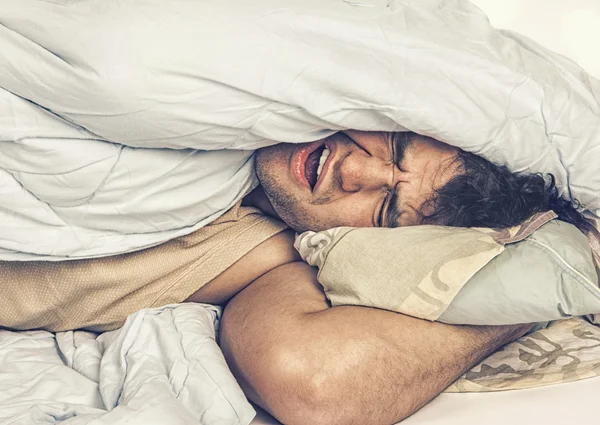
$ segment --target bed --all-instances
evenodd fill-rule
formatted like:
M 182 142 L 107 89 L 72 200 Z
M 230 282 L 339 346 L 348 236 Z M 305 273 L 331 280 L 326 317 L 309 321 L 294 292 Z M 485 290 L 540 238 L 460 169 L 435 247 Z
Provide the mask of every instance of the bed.
M 185 424 L 198 422 L 214 424 L 277 424 L 275 420 L 259 409 L 256 418 L 252 421 L 254 413 L 237 384 L 228 373 L 225 362 L 216 345 L 214 333 L 204 331 L 218 324 L 219 310 L 212 306 L 168 306 L 134 315 L 122 330 L 100 336 L 87 332 L 68 332 L 57 334 L 40 331 L 18 333 L 0 330 L 0 424 L 40 424 L 63 423 L 68 425 L 149 424 Z M 404 423 L 411 424 L 450 424 L 558 423 L 589 420 L 595 413 L 595 396 L 600 390 L 600 379 L 595 378 L 529 390 L 489 393 L 443 394 Z M 477 4 L 489 15 L 496 26 L 517 30 L 576 60 L 592 75 L 600 76 L 600 62 L 595 54 L 596 46 L 592 41 L 600 38 L 600 6 L 589 0 L 554 0 L 551 5 L 541 0 L 511 0 L 500 3 L 489 0 L 476 0 Z M 155 336 L 142 341 L 134 337 L 143 331 Z M 344 0 L 358 8 L 365 2 Z M 61 0 L 56 2 L 74 4 L 78 1 Z M 166 341 L 176 348 L 166 350 Z M 135 355 L 152 351 L 153 356 Z

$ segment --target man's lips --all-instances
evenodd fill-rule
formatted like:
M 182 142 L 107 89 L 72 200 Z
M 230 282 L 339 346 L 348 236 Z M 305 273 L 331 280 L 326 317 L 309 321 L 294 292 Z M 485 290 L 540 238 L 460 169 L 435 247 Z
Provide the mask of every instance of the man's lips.
M 300 185 L 311 191 L 315 191 L 326 174 L 327 170 L 335 152 L 335 143 L 332 143 L 328 137 L 327 139 L 314 142 L 299 148 L 293 153 L 290 166 L 292 175 Z M 318 177 L 316 185 L 312 188 L 306 176 L 306 165 L 309 155 L 324 146 L 330 150 L 330 154 L 323 166 L 320 176 Z

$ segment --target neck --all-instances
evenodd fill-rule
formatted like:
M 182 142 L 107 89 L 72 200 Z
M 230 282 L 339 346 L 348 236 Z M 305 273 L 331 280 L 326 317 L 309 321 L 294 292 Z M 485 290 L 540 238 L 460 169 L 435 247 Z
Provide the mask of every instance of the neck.
M 274 209 L 263 189 L 260 185 L 251 192 L 243 198 L 242 205 L 254 207 L 259 209 L 265 214 L 275 218 L 280 219 L 280 218 Z

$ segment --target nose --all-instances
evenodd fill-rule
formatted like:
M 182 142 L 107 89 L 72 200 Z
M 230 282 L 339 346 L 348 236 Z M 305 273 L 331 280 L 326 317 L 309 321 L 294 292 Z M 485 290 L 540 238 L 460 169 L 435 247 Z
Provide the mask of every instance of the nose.
M 344 158 L 340 164 L 339 171 L 343 190 L 349 192 L 357 192 L 363 190 L 379 190 L 392 187 L 394 180 L 394 165 L 382 159 L 362 151 L 353 151 Z

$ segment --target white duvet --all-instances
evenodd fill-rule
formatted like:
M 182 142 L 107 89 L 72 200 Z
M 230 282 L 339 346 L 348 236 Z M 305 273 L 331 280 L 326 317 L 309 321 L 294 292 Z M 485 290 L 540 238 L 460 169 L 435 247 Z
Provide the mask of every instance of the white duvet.
M 255 413 L 228 368 L 221 352 L 215 341 L 215 329 L 219 314 L 218 308 L 200 304 L 187 304 L 141 311 L 131 316 L 122 329 L 100 335 L 79 331 L 54 334 L 42 331 L 20 332 L 0 331 L 0 424 L 23 425 L 45 425 L 60 423 L 66 425 L 245 425 L 251 422 Z
M 493 29 L 481 11 L 464 0 L 118 0 L 0 0 L 0 260 L 64 259 L 110 255 L 154 245 L 203 226 L 223 212 L 256 184 L 250 150 L 278 141 L 297 142 L 314 140 L 346 128 L 369 130 L 413 130 L 475 152 L 519 170 L 553 172 L 564 195 L 576 198 L 591 212 L 600 216 L 600 84 L 574 63 L 517 34 Z

